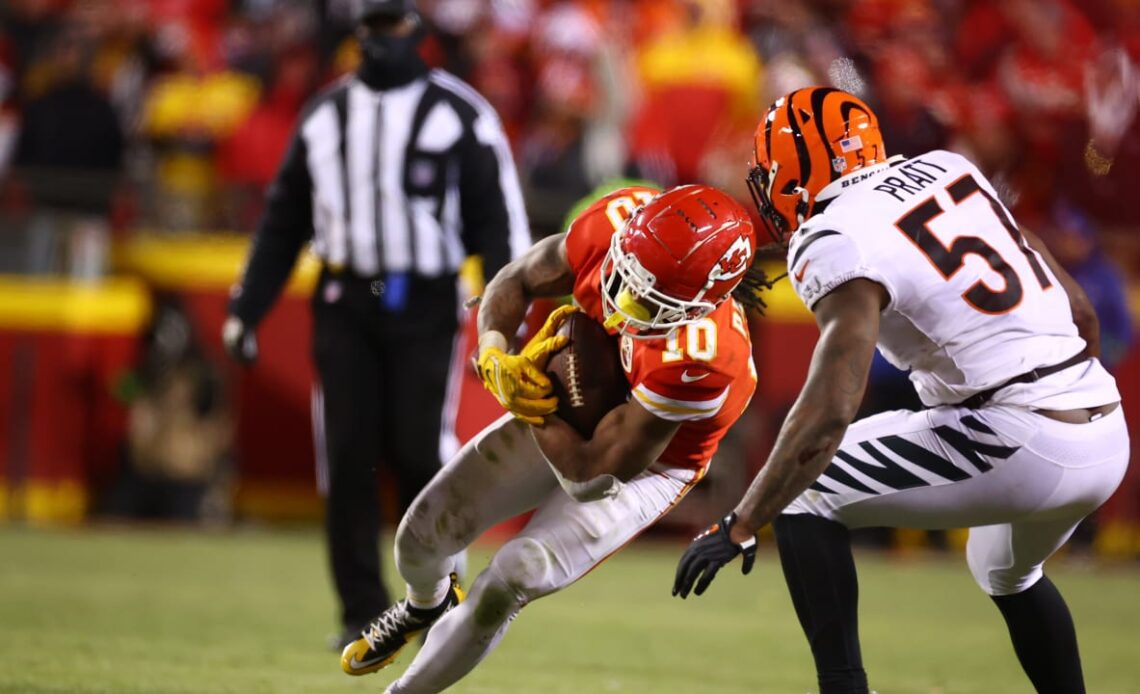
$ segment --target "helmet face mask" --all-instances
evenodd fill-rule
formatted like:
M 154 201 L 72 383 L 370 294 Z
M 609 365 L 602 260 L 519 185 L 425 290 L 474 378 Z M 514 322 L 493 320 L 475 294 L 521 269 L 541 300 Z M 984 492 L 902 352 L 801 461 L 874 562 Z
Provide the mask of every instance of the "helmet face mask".
M 787 221 L 776 209 L 772 202 L 768 192 L 769 181 L 775 177 L 758 164 L 754 164 L 749 171 L 746 181 L 754 203 L 769 234 L 776 243 L 785 244 L 789 230 L 789 225 Z M 778 164 L 774 164 L 773 169 L 778 168 Z
M 668 295 L 656 288 L 657 278 L 639 263 L 636 256 L 621 249 L 621 231 L 612 235 L 610 248 L 605 257 L 601 268 L 602 302 L 605 326 L 634 339 L 658 339 L 666 336 L 673 330 L 706 316 L 716 308 L 716 304 L 700 300 L 701 292 L 690 301 Z
M 606 328 L 634 339 L 660 339 L 676 329 L 708 316 L 728 297 L 750 267 L 755 247 L 755 233 L 748 215 L 741 206 L 725 194 L 707 186 L 692 185 L 675 188 L 660 194 L 636 210 L 612 236 L 599 272 L 604 324 Z

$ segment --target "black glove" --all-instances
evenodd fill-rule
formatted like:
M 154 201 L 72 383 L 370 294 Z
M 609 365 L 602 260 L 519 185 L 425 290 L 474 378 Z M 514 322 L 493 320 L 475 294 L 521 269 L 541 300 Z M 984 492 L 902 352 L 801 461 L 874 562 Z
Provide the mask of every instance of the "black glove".
M 721 521 L 712 525 L 695 538 L 682 556 L 677 569 L 672 594 L 683 599 L 687 597 L 696 580 L 695 595 L 702 595 L 722 567 L 731 561 L 738 555 L 743 554 L 742 574 L 748 574 L 754 565 L 757 549 L 755 536 L 740 545 L 730 540 L 730 529 L 737 519 L 736 512 L 732 512 Z
M 222 330 L 222 343 L 227 353 L 234 359 L 243 364 L 252 364 L 258 358 L 258 345 L 255 332 L 236 316 L 231 315 L 227 317 Z

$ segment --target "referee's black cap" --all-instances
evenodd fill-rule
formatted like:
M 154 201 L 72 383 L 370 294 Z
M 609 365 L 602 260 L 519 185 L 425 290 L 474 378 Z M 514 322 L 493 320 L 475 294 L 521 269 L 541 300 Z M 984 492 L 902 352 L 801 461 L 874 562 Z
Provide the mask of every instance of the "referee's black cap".
M 355 21 L 360 22 L 372 17 L 382 16 L 387 17 L 400 17 L 417 12 L 414 0 L 356 0 L 354 17 Z

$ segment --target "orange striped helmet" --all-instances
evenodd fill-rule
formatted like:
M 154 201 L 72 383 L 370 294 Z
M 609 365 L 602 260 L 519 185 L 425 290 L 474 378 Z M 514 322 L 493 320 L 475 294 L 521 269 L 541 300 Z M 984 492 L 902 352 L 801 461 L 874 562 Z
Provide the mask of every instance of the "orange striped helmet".
M 845 91 L 828 87 L 810 87 L 797 90 L 777 100 L 768 110 L 754 133 L 755 152 L 748 178 L 748 184 L 755 203 L 773 238 L 781 243 L 814 213 L 816 195 L 829 183 L 862 167 L 886 161 L 886 153 L 876 116 L 861 99 Z

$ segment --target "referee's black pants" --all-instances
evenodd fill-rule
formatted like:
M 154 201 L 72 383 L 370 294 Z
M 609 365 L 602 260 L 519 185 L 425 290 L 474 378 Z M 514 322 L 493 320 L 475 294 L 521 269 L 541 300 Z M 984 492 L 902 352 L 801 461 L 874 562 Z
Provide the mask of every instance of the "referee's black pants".
M 392 603 L 381 577 L 379 539 L 382 518 L 377 485 L 377 467 L 383 460 L 395 479 L 401 515 L 441 466 L 439 455 L 442 415 L 457 324 L 456 276 L 428 279 L 410 278 L 402 306 L 384 305 L 385 282 L 324 271 L 313 296 L 314 357 L 320 382 L 313 413 L 317 444 L 318 478 L 326 487 L 325 524 L 332 575 L 342 609 L 341 620 L 346 630 L 358 630 Z

